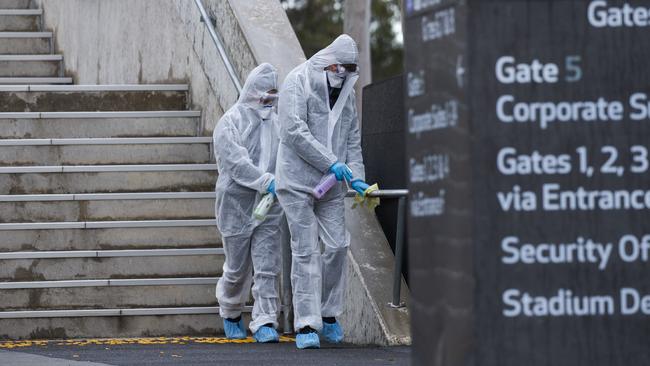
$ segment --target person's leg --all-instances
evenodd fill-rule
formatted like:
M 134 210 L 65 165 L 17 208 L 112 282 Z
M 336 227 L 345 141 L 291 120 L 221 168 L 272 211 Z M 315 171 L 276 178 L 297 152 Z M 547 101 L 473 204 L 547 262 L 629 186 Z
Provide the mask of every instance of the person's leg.
M 244 305 L 248 298 L 252 280 L 252 267 L 250 253 L 250 243 L 251 233 L 224 237 L 222 239 L 225 256 L 225 261 L 223 267 L 223 273 L 216 287 L 216 296 L 219 303 L 221 318 L 233 320 L 240 318 Z
M 294 327 L 297 333 L 307 327 L 320 332 L 322 327 L 321 308 L 321 265 L 320 250 L 318 244 L 318 224 L 314 212 L 312 196 L 305 193 L 283 190 L 278 190 L 278 197 L 285 212 L 291 236 L 292 266 L 291 280 L 292 284 L 294 313 Z
M 277 320 L 279 305 L 279 297 L 278 280 L 281 269 L 281 227 L 282 211 L 278 203 L 271 210 L 264 221 L 254 231 L 251 240 L 251 253 L 254 272 L 253 286 L 252 290 L 254 302 L 252 321 L 249 325 L 250 330 L 255 334 L 261 326 L 269 325 L 276 330 L 278 326 Z
M 324 247 L 322 258 L 322 316 L 325 323 L 323 333 L 327 340 L 333 342 L 341 342 L 343 335 L 340 326 L 336 321 L 343 311 L 345 287 L 347 275 L 346 259 L 350 238 L 345 226 L 345 211 L 343 197 L 324 201 L 319 201 L 315 206 L 315 212 L 318 218 L 319 228 L 319 235 Z

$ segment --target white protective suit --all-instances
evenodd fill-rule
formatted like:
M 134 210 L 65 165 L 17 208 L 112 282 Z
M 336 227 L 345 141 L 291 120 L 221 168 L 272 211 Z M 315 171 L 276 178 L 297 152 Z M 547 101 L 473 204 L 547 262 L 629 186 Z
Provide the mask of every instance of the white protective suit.
M 281 265 L 280 223 L 283 215 L 280 205 L 276 202 L 262 223 L 252 217 L 253 210 L 274 179 L 275 161 L 279 140 L 277 134 L 277 114 L 264 121 L 260 116 L 262 105 L 259 100 L 263 93 L 277 88 L 277 71 L 272 65 L 265 63 L 252 70 L 246 81 L 237 103 L 227 111 L 217 124 L 213 136 L 213 140 L 219 173 L 216 185 L 216 210 L 217 225 L 221 233 L 226 258 L 221 279 L 217 283 L 216 294 L 220 307 L 220 315 L 225 318 L 238 318 L 248 297 L 252 279 L 254 304 L 250 328 L 253 333 L 268 322 L 278 327 L 277 318 L 279 308 L 278 281 Z
M 340 181 L 321 200 L 316 200 L 310 193 L 335 162 L 345 162 L 352 170 L 354 179 L 365 179 L 361 148 L 361 141 L 355 104 L 354 85 L 359 76 L 353 75 L 347 77 L 335 106 L 330 110 L 325 67 L 334 64 L 357 64 L 358 52 L 354 40 L 346 35 L 341 35 L 330 45 L 290 72 L 281 88 L 279 103 L 280 139 L 276 170 L 277 178 L 276 191 L 286 215 L 291 235 L 294 324 L 295 331 L 308 326 L 318 331 L 322 330 L 322 317 L 336 317 L 342 314 L 346 277 L 345 273 L 349 234 L 345 228 L 344 211 L 344 197 L 348 187 Z M 319 239 L 323 245 L 322 254 Z

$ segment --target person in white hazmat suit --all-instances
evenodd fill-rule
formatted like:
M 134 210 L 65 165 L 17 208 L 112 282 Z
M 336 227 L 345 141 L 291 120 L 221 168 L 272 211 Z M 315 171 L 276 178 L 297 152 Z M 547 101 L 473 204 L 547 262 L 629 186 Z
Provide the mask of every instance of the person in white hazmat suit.
M 253 210 L 263 194 L 275 194 L 275 179 L 274 174 L 279 140 L 277 133 L 277 116 L 273 110 L 277 100 L 277 71 L 272 65 L 265 63 L 252 70 L 235 105 L 228 110 L 218 122 L 213 135 L 214 149 L 219 172 L 216 188 L 216 202 L 215 206 L 217 225 L 221 233 L 225 256 L 223 274 L 216 287 L 216 295 L 220 308 L 220 314 L 224 319 L 224 328 L 227 338 L 234 339 L 247 338 L 241 315 L 243 307 L 248 298 L 252 280 L 254 304 L 250 328 L 257 342 L 276 342 L 280 339 L 276 330 L 279 307 L 278 278 L 281 267 L 280 223 L 283 217 L 281 206 L 277 202 L 272 206 L 264 221 L 253 219 Z
M 291 278 L 294 310 L 294 327 L 297 333 L 296 344 L 298 348 L 320 348 L 319 332 L 328 342 L 339 343 L 343 338 L 343 331 L 336 319 L 342 312 L 346 279 L 346 257 L 350 239 L 345 227 L 344 212 L 344 199 L 347 189 L 346 183 L 339 182 L 319 200 L 312 195 L 312 190 L 326 173 L 334 173 L 339 181 L 347 180 L 354 189 L 361 193 L 369 187 L 364 181 L 365 177 L 355 100 L 354 85 L 357 79 L 358 50 L 353 38 L 342 34 L 330 45 L 290 72 L 281 88 L 278 109 L 280 128 L 280 143 L 277 160 L 277 195 L 286 215 L 291 236 L 292 264 Z

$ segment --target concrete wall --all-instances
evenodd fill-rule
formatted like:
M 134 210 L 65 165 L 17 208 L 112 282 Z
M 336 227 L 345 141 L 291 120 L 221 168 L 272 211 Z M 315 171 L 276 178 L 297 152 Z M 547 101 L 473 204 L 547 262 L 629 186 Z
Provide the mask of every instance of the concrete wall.
M 74 82 L 80 84 L 190 83 L 191 108 L 203 110 L 201 134 L 209 135 L 223 112 L 235 102 L 237 94 L 204 24 L 200 22 L 200 13 L 192 0 L 35 0 L 35 6 L 44 8 L 44 26 L 55 33 L 55 51 L 64 54 L 65 74 L 74 77 Z M 217 26 L 241 80 L 260 62 L 273 62 L 280 70 L 282 78 L 293 67 L 304 60 L 304 55 L 279 2 L 271 0 L 249 1 L 234 1 L 203 0 L 208 12 L 218 20 Z M 253 39 L 250 46 L 246 39 Z
M 393 253 L 375 214 L 362 207 L 352 208 L 354 201 L 350 198 L 346 198 L 346 221 L 351 239 L 347 270 L 349 279 L 346 291 L 346 302 L 343 315 L 341 319 L 345 331 L 346 341 L 358 344 L 389 345 L 411 345 L 410 326 L 410 315 L 407 307 L 395 308 L 388 305 L 392 300 L 394 260 Z M 405 282 L 402 278 L 401 286 L 400 301 L 407 305 L 411 294 Z

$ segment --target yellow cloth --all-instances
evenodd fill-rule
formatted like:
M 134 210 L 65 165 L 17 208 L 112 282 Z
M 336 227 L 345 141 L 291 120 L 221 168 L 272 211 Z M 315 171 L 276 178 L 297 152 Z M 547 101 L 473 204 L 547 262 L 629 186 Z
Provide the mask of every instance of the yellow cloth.
M 378 184 L 375 183 L 365 190 L 363 195 L 357 193 L 355 197 L 355 202 L 352 207 L 355 208 L 360 205 L 361 206 L 365 206 L 369 211 L 374 212 L 375 208 L 380 205 L 380 197 L 369 197 L 368 194 L 379 190 Z

